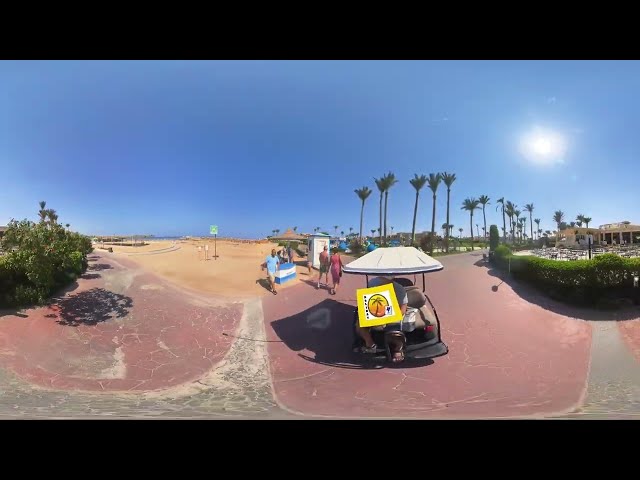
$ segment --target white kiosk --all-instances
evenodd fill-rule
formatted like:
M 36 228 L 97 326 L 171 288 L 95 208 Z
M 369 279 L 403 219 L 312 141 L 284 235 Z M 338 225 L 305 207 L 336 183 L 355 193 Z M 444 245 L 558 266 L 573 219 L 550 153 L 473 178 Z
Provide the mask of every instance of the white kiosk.
M 320 264 L 319 261 L 319 255 L 323 250 L 325 246 L 330 247 L 330 242 L 331 238 L 329 235 L 321 234 L 315 234 L 308 237 L 308 260 L 314 268 L 319 269 Z

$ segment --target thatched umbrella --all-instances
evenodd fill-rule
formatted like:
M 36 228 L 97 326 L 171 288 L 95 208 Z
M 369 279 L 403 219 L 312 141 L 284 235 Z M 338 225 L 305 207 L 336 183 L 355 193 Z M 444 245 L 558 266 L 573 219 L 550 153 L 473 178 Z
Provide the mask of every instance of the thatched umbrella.
M 276 240 L 280 241 L 291 240 L 299 241 L 301 240 L 305 240 L 305 237 L 301 235 L 296 233 L 291 229 L 287 229 L 282 235 L 274 236 L 275 237 L 270 237 L 270 240 Z

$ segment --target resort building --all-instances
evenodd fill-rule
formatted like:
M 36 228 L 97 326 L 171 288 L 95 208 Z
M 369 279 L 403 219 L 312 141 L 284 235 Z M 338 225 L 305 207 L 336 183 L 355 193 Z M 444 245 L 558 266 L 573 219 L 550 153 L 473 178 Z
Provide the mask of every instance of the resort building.
M 590 235 L 592 244 L 601 245 L 619 245 L 640 244 L 640 225 L 635 225 L 628 221 L 601 225 L 597 228 L 573 227 L 560 231 L 556 238 L 556 246 L 587 246 Z

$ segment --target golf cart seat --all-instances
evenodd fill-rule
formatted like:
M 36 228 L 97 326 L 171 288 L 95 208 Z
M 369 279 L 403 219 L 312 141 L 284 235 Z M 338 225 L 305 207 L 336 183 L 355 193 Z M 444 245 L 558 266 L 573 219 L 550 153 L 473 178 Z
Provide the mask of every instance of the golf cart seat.
M 427 299 L 423 292 L 416 286 L 411 287 L 407 287 L 408 305 L 409 308 L 417 310 L 415 320 L 416 328 L 425 328 L 427 325 L 436 323 L 436 319 L 432 309 L 427 304 Z

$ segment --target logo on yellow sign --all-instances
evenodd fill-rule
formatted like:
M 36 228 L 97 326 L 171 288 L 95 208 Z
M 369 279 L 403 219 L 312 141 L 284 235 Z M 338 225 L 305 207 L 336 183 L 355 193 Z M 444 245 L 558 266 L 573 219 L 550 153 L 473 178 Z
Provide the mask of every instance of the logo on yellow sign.
M 362 289 L 358 289 L 356 293 L 357 297 L 359 324 L 362 328 L 400 322 L 403 318 L 392 283 L 380 286 Z

